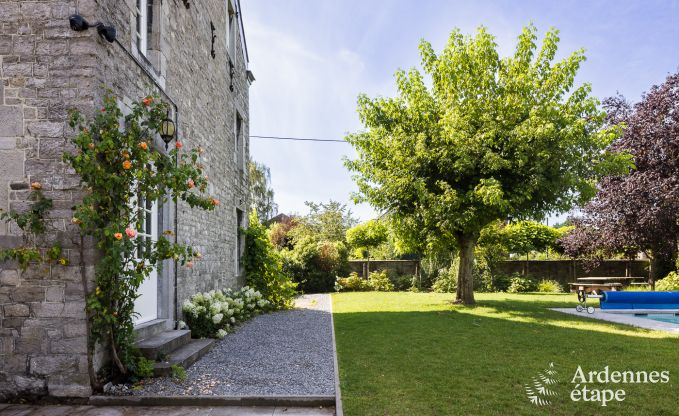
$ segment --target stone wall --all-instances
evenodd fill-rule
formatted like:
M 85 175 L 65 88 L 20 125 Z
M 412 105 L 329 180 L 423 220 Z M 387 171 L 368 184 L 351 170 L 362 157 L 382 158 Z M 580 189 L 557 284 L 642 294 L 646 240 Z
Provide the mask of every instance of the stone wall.
M 235 43 L 233 91 L 229 88 L 231 82 L 226 47 L 225 30 L 227 17 L 224 0 L 192 2 L 189 10 L 179 1 L 163 1 L 161 10 L 159 35 L 161 39 L 159 64 L 153 65 L 137 52 L 132 28 L 135 0 L 98 0 L 101 6 L 96 11 L 97 19 L 111 23 L 117 28 L 120 45 L 107 43 L 97 38 L 101 69 L 98 73 L 98 82 L 111 88 L 125 100 L 136 100 L 150 93 L 160 94 L 161 99 L 170 99 L 176 103 L 178 115 L 178 138 L 188 149 L 199 145 L 206 149 L 201 160 L 210 183 L 208 191 L 222 202 L 216 210 L 209 212 L 199 209 L 191 209 L 186 203 L 180 202 L 177 208 L 177 235 L 180 242 L 190 244 L 204 256 L 191 269 L 179 267 L 177 286 L 178 310 L 183 301 L 197 292 L 242 285 L 242 276 L 237 276 L 236 249 L 236 208 L 247 214 L 247 169 L 241 170 L 235 165 L 234 121 L 236 110 L 243 119 L 244 154 L 248 154 L 249 83 L 246 76 L 247 67 L 239 37 Z M 211 57 L 211 21 L 215 27 L 215 58 Z M 164 89 L 162 94 L 153 80 Z M 137 58 L 132 60 L 128 52 Z
M 110 88 L 123 105 L 152 93 L 176 105 L 178 137 L 188 148 L 199 145 L 206 149 L 202 162 L 210 179 L 209 192 L 222 202 L 214 212 L 195 210 L 182 203 L 177 207 L 167 203 L 162 209 L 161 230 L 175 230 L 179 242 L 191 244 L 204 255 L 192 269 L 182 268 L 176 272 L 178 304 L 174 305 L 174 264 L 166 263 L 158 285 L 164 288 L 161 316 L 171 323 L 182 301 L 198 291 L 242 285 L 243 277 L 237 275 L 236 248 L 236 208 L 247 214 L 247 169 L 240 171 L 235 162 L 234 121 L 236 110 L 241 116 L 245 160 L 248 153 L 248 82 L 240 39 L 235 42 L 233 89 L 226 52 L 225 32 L 226 16 L 224 0 L 192 1 L 188 10 L 181 1 L 167 0 L 160 2 L 159 31 L 156 42 L 158 49 L 148 61 L 136 51 L 133 28 L 135 0 L 12 0 L 0 2 L 0 209 L 27 209 L 30 182 L 40 181 L 47 197 L 55 201 L 48 216 L 51 228 L 46 244 L 59 238 L 70 261 L 70 266 L 35 266 L 22 273 L 12 262 L 0 263 L 0 401 L 19 395 L 87 396 L 91 393 L 87 371 L 84 293 L 79 264 L 82 256 L 88 282 L 92 280 L 95 255 L 86 243 L 81 255 L 76 227 L 70 224 L 71 208 L 83 197 L 78 178 L 61 160 L 62 153 L 70 148 L 68 140 L 72 133 L 66 123 L 68 108 L 78 108 L 87 116 L 100 106 L 104 90 Z M 120 43 L 109 43 L 99 37 L 94 29 L 78 33 L 70 29 L 67 17 L 77 11 L 90 22 L 101 21 L 115 25 Z M 16 229 L 0 227 L 1 247 L 14 247 L 23 241 Z M 211 58 L 211 19 L 216 29 L 215 58 Z M 163 151 L 162 145 L 156 143 L 157 150 Z
M 369 272 L 376 271 L 387 270 L 390 275 L 398 276 L 407 275 L 419 275 L 420 267 L 420 260 L 371 260 L 368 262 L 365 260 L 349 260 L 349 268 L 351 272 L 355 272 L 366 279 Z
M 70 133 L 66 123 L 67 108 L 77 108 L 89 115 L 93 111 L 96 62 L 91 34 L 72 32 L 68 25 L 68 16 L 80 6 L 87 7 L 86 2 L 73 0 L 3 1 L 0 6 L 0 209 L 22 211 L 28 207 L 29 183 L 36 181 L 41 183 L 46 196 L 54 200 L 54 207 L 48 214 L 50 230 L 46 244 L 60 240 L 71 266 L 33 266 L 22 272 L 11 262 L 0 263 L 0 400 L 19 395 L 83 396 L 90 393 L 87 371 L 84 296 L 81 275 L 78 231 L 70 223 L 71 209 L 82 197 L 79 180 L 61 160 Z M 4 248 L 20 246 L 24 240 L 15 227 L 4 225 L 0 226 L 0 246 Z M 92 250 L 85 250 L 90 253 L 85 260 L 87 277 L 92 278 Z

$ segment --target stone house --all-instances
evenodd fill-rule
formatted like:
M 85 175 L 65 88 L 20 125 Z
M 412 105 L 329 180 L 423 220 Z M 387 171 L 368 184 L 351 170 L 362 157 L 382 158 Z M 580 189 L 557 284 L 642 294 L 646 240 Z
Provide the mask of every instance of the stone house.
M 178 267 L 170 260 L 142 286 L 136 306 L 139 339 L 149 338 L 160 332 L 173 330 L 181 314 L 181 303 L 196 292 L 242 285 L 244 280 L 239 263 L 243 244 L 238 228 L 246 222 L 249 96 L 248 89 L 254 79 L 249 69 L 239 0 L 0 0 L 0 209 L 18 211 L 27 206 L 30 183 L 38 181 L 54 204 L 47 217 L 55 231 L 50 237 L 60 241 L 69 259 L 69 266 L 35 265 L 22 272 L 13 262 L 0 263 L 0 402 L 18 396 L 58 396 L 83 397 L 91 395 L 87 366 L 85 296 L 81 270 L 91 282 L 97 255 L 86 243 L 81 247 L 77 228 L 70 223 L 72 208 L 83 196 L 79 179 L 62 161 L 62 153 L 69 148 L 68 110 L 75 107 L 88 116 L 100 107 L 105 90 L 112 89 L 122 107 L 153 93 L 171 106 L 178 136 L 187 147 L 201 146 L 206 149 L 201 162 L 210 178 L 209 193 L 220 199 L 221 205 L 213 212 L 194 210 L 184 203 L 149 206 L 152 234 L 172 229 L 179 242 L 191 243 L 204 257 L 191 269 Z M 0 248 L 16 247 L 23 240 L 14 226 L 0 225 Z M 111 43 L 98 33 L 96 21 L 115 28 L 117 38 Z M 69 18 L 77 14 L 91 24 L 90 30 L 76 31 L 70 27 Z M 166 151 L 161 140 L 154 145 L 156 151 Z

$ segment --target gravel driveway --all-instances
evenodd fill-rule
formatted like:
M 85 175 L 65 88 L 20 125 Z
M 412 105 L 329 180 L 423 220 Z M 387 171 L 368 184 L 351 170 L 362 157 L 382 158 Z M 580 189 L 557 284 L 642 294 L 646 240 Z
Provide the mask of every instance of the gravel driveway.
M 180 383 L 164 378 L 151 379 L 142 389 L 134 391 L 134 395 L 215 395 L 238 396 L 303 395 L 334 395 L 334 361 L 332 339 L 331 300 L 328 294 L 302 295 L 297 299 L 296 308 L 258 316 L 246 322 L 217 343 L 211 351 L 187 369 L 187 379 Z

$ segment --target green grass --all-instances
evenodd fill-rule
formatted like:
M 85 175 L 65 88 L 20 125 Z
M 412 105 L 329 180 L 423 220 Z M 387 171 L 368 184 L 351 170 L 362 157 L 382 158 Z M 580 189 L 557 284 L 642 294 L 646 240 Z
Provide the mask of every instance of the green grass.
M 627 415 L 679 415 L 679 337 L 550 311 L 549 307 L 575 307 L 576 299 L 574 294 L 476 294 L 478 306 L 464 307 L 450 304 L 451 295 L 427 293 L 368 293 L 334 293 L 333 304 L 343 403 L 346 416 L 383 415 L 583 415 L 604 414 Z M 612 370 L 670 370 L 670 384 L 610 384 L 591 387 L 626 391 L 626 401 L 609 403 L 605 408 L 595 403 L 571 402 L 570 393 L 574 386 L 571 382 L 578 364 L 586 371 L 600 371 L 607 365 Z M 549 406 L 539 407 L 529 403 L 523 386 L 550 364 L 554 362 L 560 381 L 554 388 L 559 394 Z

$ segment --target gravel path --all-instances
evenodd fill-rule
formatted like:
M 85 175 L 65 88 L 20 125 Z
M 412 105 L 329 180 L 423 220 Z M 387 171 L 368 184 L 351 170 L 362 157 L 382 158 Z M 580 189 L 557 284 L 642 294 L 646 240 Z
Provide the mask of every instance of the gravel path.
M 168 378 L 151 379 L 142 389 L 134 391 L 134 395 L 228 395 L 239 396 L 298 395 L 334 395 L 334 378 L 331 309 L 330 296 L 326 294 L 302 295 L 297 301 L 295 309 L 260 315 L 244 323 L 217 343 L 211 351 L 187 369 L 187 379 L 179 384 Z

